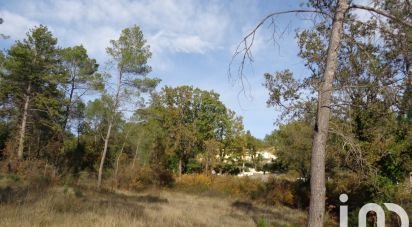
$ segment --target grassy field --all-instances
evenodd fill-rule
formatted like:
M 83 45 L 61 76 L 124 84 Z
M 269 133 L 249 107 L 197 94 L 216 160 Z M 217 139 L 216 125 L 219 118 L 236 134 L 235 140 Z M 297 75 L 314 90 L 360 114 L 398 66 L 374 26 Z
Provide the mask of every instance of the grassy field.
M 123 191 L 101 192 L 83 188 L 59 187 L 44 188 L 36 191 L 25 190 L 14 187 L 1 188 L 0 226 L 302 226 L 305 222 L 305 216 L 303 212 L 283 207 L 266 207 L 246 201 L 215 197 L 201 196 L 166 190 L 148 190 L 143 193 L 132 193 Z

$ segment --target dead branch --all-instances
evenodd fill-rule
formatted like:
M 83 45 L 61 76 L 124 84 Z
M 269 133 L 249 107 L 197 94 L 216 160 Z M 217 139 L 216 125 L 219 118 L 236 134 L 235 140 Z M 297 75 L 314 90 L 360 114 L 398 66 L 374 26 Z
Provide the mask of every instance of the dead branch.
M 345 160 L 347 164 L 352 166 L 355 170 L 362 174 L 366 176 L 368 176 L 373 168 L 369 165 L 364 156 L 362 150 L 360 146 L 353 137 L 343 132 L 343 130 L 339 129 L 337 125 L 332 122 L 331 121 L 331 126 L 332 126 L 329 130 L 330 133 L 334 134 L 342 139 L 343 144 L 342 146 L 343 150 L 347 150 L 348 152 L 346 154 Z M 354 161 L 356 165 L 356 166 L 351 165 L 352 160 L 353 161 Z
M 409 23 L 386 12 L 382 10 L 367 6 L 357 4 L 353 4 L 350 6 L 350 10 L 352 8 L 365 10 L 376 13 L 383 16 L 393 20 L 401 24 L 409 27 L 412 28 L 412 24 Z
M 326 12 L 316 10 L 297 9 L 299 10 L 291 10 L 272 13 L 263 18 L 253 29 L 252 31 L 247 34 L 237 46 L 235 52 L 232 57 L 232 59 L 229 65 L 229 77 L 231 74 L 231 67 L 236 57 L 242 55 L 240 65 L 238 70 L 238 74 L 240 77 L 243 86 L 243 81 L 244 75 L 243 77 L 244 67 L 246 61 L 253 62 L 253 58 L 252 56 L 251 49 L 255 41 L 256 33 L 262 26 L 264 24 L 270 19 L 273 24 L 274 22 L 273 18 L 276 16 L 293 13 L 310 13 L 321 14 L 326 16 L 330 18 L 334 18 Z

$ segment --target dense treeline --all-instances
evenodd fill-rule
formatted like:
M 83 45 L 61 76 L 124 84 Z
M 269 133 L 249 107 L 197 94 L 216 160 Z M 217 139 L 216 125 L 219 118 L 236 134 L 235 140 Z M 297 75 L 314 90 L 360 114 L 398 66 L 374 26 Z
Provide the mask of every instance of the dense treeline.
M 42 160 L 55 168 L 58 176 L 75 175 L 82 171 L 95 172 L 98 176 L 98 188 L 103 178 L 110 175 L 117 179 L 119 172 L 126 168 L 149 167 L 161 177 L 171 180 L 173 174 L 200 172 L 240 172 L 241 157 L 249 153 L 254 158 L 260 142 L 249 133 L 244 131 L 242 119 L 221 102 L 217 93 L 187 86 L 173 87 L 165 87 L 157 90 L 160 79 L 150 77 L 151 67 L 146 63 L 152 54 L 138 26 L 124 29 L 118 40 L 112 40 L 107 50 L 110 71 L 104 72 L 94 59 L 90 58 L 83 46 L 60 48 L 56 39 L 46 26 L 41 25 L 30 30 L 25 39 L 18 41 L 1 55 L 1 90 L 0 94 L 1 119 L 0 156 L 11 172 L 19 169 L 19 162 L 26 160 Z M 132 169 L 131 174 L 140 170 Z

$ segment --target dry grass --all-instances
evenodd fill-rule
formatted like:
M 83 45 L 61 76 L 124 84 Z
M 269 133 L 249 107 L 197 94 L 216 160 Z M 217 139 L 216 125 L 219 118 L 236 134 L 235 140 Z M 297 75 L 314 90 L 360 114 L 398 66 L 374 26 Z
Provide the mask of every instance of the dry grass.
M 264 207 L 243 201 L 192 195 L 176 192 L 161 190 L 153 190 L 143 193 L 117 192 L 96 192 L 92 190 L 55 187 L 41 192 L 26 193 L 24 199 L 14 199 L 10 202 L 0 204 L 0 226 L 133 226 L 255 226 L 259 223 L 265 222 L 268 226 L 303 226 L 305 221 L 305 213 L 283 207 Z
M 291 208 L 302 207 L 301 204 L 304 204 L 307 196 L 305 189 L 301 192 L 297 191 L 299 182 L 286 180 L 281 178 L 269 177 L 268 176 L 265 182 L 258 178 L 230 176 L 221 176 L 198 174 L 189 174 L 179 177 L 176 181 L 175 188 L 178 190 L 190 193 L 205 195 L 223 196 L 223 197 L 248 199 L 272 206 L 279 205 L 287 206 Z

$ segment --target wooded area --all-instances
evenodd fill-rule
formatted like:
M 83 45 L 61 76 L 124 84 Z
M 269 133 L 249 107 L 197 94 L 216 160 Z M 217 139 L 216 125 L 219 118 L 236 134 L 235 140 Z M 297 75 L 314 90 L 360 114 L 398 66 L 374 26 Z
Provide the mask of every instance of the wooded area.
M 320 1 L 314 0 L 307 3 L 310 9 L 301 9 L 273 13 L 264 18 L 243 40 L 234 54 L 243 56 L 240 71 L 241 78 L 246 60 L 253 61 L 251 53 L 257 30 L 270 20 L 276 30 L 276 16 L 293 13 L 307 13 L 312 15 L 313 27 L 296 32 L 296 36 L 300 49 L 299 54 L 311 75 L 298 79 L 288 70 L 265 74 L 265 86 L 269 91 L 268 105 L 276 107 L 282 111 L 283 122 L 288 122 L 278 131 L 273 133 L 272 139 L 282 134 L 282 130 L 291 131 L 287 128 L 308 127 L 314 128 L 311 143 L 306 143 L 304 150 L 311 149 L 311 158 L 309 174 L 310 180 L 310 202 L 308 226 L 323 226 L 326 207 L 328 178 L 344 187 L 343 179 L 339 180 L 337 176 L 343 177 L 356 176 L 359 184 L 345 189 L 353 192 L 360 187 L 360 191 L 354 194 L 365 193 L 372 196 L 357 201 L 364 203 L 369 200 L 382 201 L 394 200 L 399 189 L 400 182 L 405 182 L 412 166 L 411 159 L 411 90 L 412 84 L 411 55 L 411 17 L 412 13 L 410 1 L 375 1 L 369 6 L 360 5 L 347 0 L 329 1 Z M 355 10 L 363 10 L 372 16 L 366 20 L 359 19 Z M 279 143 L 283 145 L 291 137 L 288 133 Z M 300 164 L 300 172 L 308 165 Z M 297 156 L 294 154 L 284 154 L 292 158 Z M 309 157 L 301 154 L 300 159 Z M 293 133 L 304 133 L 298 130 Z M 273 40 L 276 42 L 275 31 Z
M 230 153 L 242 155 L 247 146 L 257 146 L 257 140 L 243 129 L 242 118 L 238 116 L 221 102 L 217 93 L 187 86 L 172 87 L 166 86 L 156 91 L 160 79 L 149 77 L 151 68 L 146 61 L 152 56 L 140 29 L 136 26 L 124 29 L 119 39 L 111 42 L 112 46 L 107 48 L 107 52 L 111 59 L 112 72 L 100 72 L 96 60 L 88 58 L 87 51 L 81 46 L 57 48 L 57 40 L 45 26 L 41 25 L 29 31 L 25 40 L 18 41 L 2 57 L 2 137 L 1 146 L 3 160 L 7 160 L 10 171 L 16 171 L 21 160 L 42 160 L 55 167 L 58 175 L 74 174 L 86 170 L 94 171 L 98 169 L 98 187 L 100 187 L 103 173 L 124 164 L 147 165 L 154 159 L 165 164 L 159 170 L 174 172 L 179 175 L 189 172 L 206 172 L 217 167 L 219 159 Z
M 412 208 L 411 183 L 409 177 L 412 172 L 412 3 L 408 0 L 394 0 L 376 1 L 370 6 L 362 6 L 346 0 L 327 1 L 311 0 L 300 10 L 275 13 L 265 18 L 243 39 L 235 53 L 234 60 L 241 56 L 240 77 L 244 77 L 243 68 L 247 60 L 251 60 L 251 52 L 257 30 L 271 19 L 274 24 L 277 16 L 298 13 L 310 14 L 313 26 L 295 31 L 299 49 L 299 56 L 310 74 L 298 77 L 289 69 L 265 74 L 263 87 L 268 91 L 267 105 L 280 113 L 276 129 L 260 141 L 244 128 L 243 119 L 222 102 L 217 92 L 186 85 L 159 87 L 161 80 L 151 75 L 152 69 L 148 62 L 152 54 L 142 31 L 138 25 L 123 29 L 118 39 L 112 40 L 106 50 L 109 61 L 103 66 L 91 58 L 84 46 L 60 47 L 57 39 L 45 25 L 39 25 L 29 30 L 25 38 L 17 41 L 8 49 L 0 52 L 0 166 L 2 175 L 28 178 L 38 175 L 46 176 L 59 184 L 75 185 L 86 175 L 99 191 L 110 188 L 140 191 L 149 187 L 202 191 L 211 189 L 225 193 L 233 189 L 230 193 L 271 205 L 281 205 L 302 210 L 309 210 L 308 226 L 323 226 L 325 222 L 337 223 L 339 214 L 339 195 L 346 193 L 350 198 L 347 204 L 353 208 L 349 214 L 349 225 L 357 224 L 359 208 L 369 202 L 379 203 L 394 202 L 410 212 Z M 271 179 L 265 182 L 233 179 L 228 176 L 237 174 L 251 168 L 270 174 Z M 259 151 L 272 149 L 277 158 L 269 163 L 262 163 Z M 371 16 L 366 20 L 360 20 L 355 10 L 367 10 Z M 399 226 L 399 218 L 390 214 L 391 225 Z M 377 223 L 372 214 L 369 223 Z

